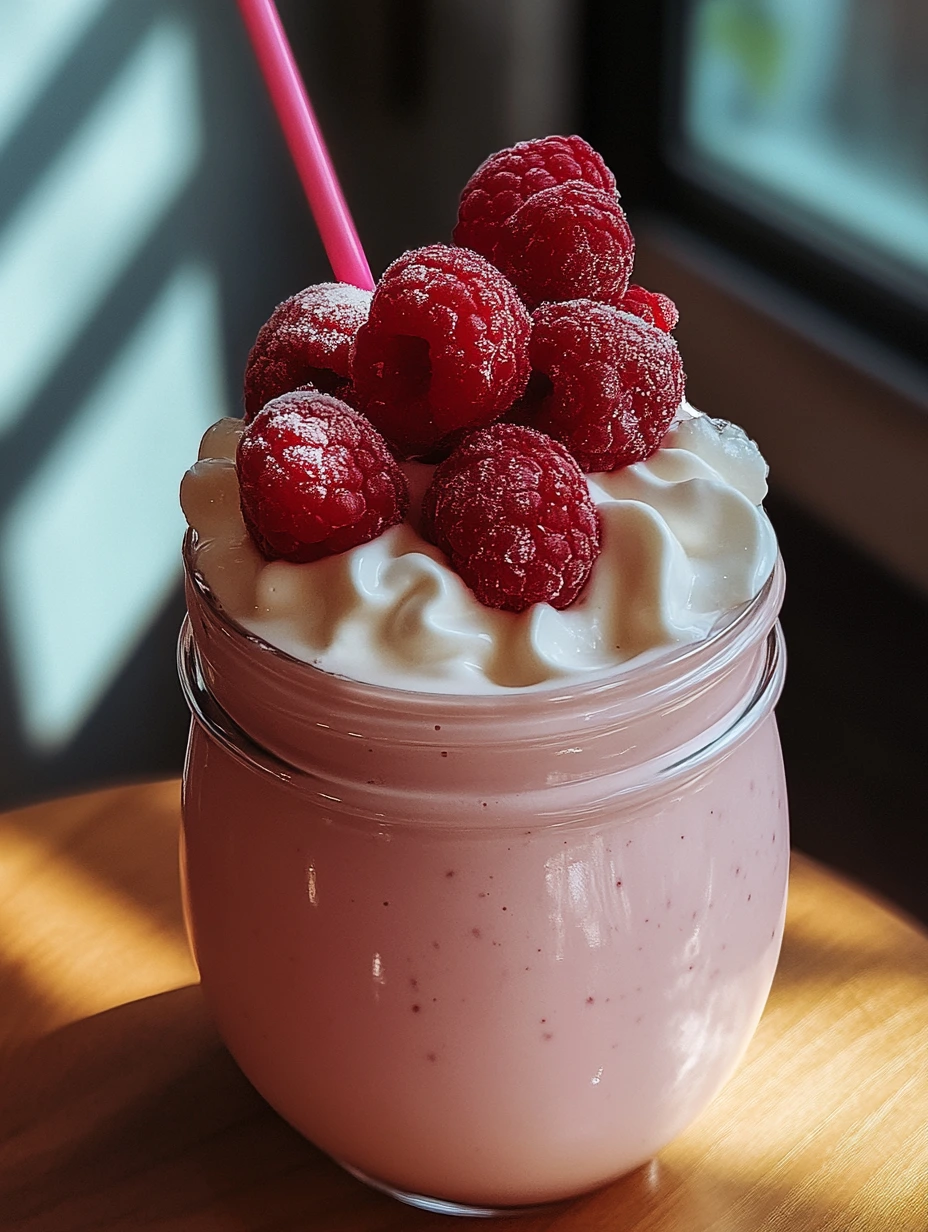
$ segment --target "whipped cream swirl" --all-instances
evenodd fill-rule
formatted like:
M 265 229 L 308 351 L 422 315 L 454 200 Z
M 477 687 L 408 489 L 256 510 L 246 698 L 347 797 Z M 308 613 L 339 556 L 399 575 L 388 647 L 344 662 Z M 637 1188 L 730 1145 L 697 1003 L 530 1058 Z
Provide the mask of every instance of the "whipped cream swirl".
M 418 533 L 418 509 L 433 468 L 419 463 L 404 464 L 413 497 L 409 518 L 375 540 L 344 553 L 307 564 L 266 561 L 254 547 L 240 513 L 234 454 L 243 426 L 241 420 L 222 419 L 204 435 L 198 462 L 184 476 L 180 501 L 195 536 L 195 565 L 224 612 L 263 640 L 326 671 L 369 683 L 429 692 L 488 693 L 540 687 L 568 679 L 601 674 L 677 645 L 700 640 L 757 594 L 773 569 L 777 551 L 775 536 L 760 504 L 766 493 L 766 465 L 755 444 L 737 426 L 701 415 L 685 404 L 659 450 L 645 462 L 586 477 L 602 521 L 602 552 L 580 597 L 563 612 L 541 603 L 519 614 L 484 608 L 448 565 L 445 556 Z

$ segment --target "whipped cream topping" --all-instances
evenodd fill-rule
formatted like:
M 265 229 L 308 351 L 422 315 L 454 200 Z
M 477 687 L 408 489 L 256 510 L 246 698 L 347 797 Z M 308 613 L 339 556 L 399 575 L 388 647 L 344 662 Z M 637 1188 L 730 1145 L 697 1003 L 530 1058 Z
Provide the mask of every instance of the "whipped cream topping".
M 488 693 L 545 686 L 561 680 L 604 673 L 676 645 L 700 640 L 759 592 L 774 567 L 777 549 L 774 533 L 760 504 L 766 493 L 766 465 L 755 444 L 737 426 L 704 416 L 685 404 L 659 450 L 645 462 L 586 477 L 602 521 L 602 552 L 580 597 L 563 612 L 541 603 L 518 615 L 483 607 L 448 565 L 445 556 L 418 533 L 418 510 L 433 468 L 420 463 L 404 463 L 413 498 L 408 519 L 374 540 L 344 553 L 307 564 L 266 561 L 255 548 L 241 517 L 234 457 L 243 421 L 222 419 L 204 435 L 198 461 L 185 475 L 181 490 L 182 509 L 195 533 L 195 565 L 223 610 L 252 633 L 289 654 L 329 672 L 380 685 L 433 692 Z

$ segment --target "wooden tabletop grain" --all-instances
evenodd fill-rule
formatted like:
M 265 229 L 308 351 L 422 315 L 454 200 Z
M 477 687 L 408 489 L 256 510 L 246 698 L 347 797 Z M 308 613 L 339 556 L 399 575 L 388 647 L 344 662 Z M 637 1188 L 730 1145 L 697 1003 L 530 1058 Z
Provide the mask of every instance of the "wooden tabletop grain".
M 179 786 L 164 782 L 67 799 L 0 816 L 0 1228 L 4 1232 L 255 1231 L 420 1232 L 452 1226 L 448 1219 L 402 1206 L 354 1181 L 282 1122 L 248 1085 L 222 1047 L 205 1013 L 184 939 L 176 871 Z M 928 1226 L 928 936 L 867 894 L 799 855 L 794 857 L 786 941 L 770 1003 L 746 1061 L 706 1114 L 651 1165 L 598 1193 L 518 1220 L 487 1220 L 482 1227 L 576 1232 L 926 1232 Z

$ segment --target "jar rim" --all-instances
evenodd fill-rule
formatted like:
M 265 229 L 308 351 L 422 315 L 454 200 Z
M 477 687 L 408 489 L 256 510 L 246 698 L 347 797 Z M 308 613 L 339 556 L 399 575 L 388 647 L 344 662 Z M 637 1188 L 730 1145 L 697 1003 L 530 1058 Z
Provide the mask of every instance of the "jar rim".
M 191 586 L 222 630 L 252 645 L 285 671 L 305 673 L 308 679 L 337 681 L 359 701 L 394 702 L 408 712 L 420 710 L 429 714 L 439 704 L 445 713 L 510 710 L 514 713 L 526 705 L 537 706 L 540 699 L 551 705 L 563 700 L 597 699 L 602 693 L 620 691 L 639 697 L 651 692 L 641 682 L 671 670 L 676 681 L 687 678 L 690 666 L 716 653 L 735 652 L 754 632 L 766 633 L 779 611 L 785 586 L 785 572 L 780 554 L 762 587 L 751 600 L 723 616 L 711 632 L 703 638 L 672 645 L 636 664 L 633 659 L 614 667 L 586 675 L 561 676 L 540 686 L 519 687 L 490 693 L 461 693 L 437 690 L 405 689 L 392 685 L 378 684 L 331 672 L 295 656 L 252 632 L 225 610 L 194 563 L 195 532 L 189 527 L 183 539 L 183 564 Z M 772 608 L 773 616 L 768 622 L 765 613 Z
M 724 728 L 680 757 L 670 754 L 633 767 L 631 776 L 620 784 L 613 775 L 595 799 L 588 799 L 579 810 L 575 803 L 560 811 L 551 798 L 559 786 L 544 788 L 549 799 L 544 811 L 545 824 L 561 826 L 587 821 L 603 808 L 615 809 L 617 805 L 640 801 L 642 794 L 666 794 L 702 773 L 708 765 L 729 754 L 740 745 L 774 708 L 782 691 L 786 662 L 783 634 L 778 621 L 768 630 L 762 670 L 743 706 L 739 706 Z M 294 791 L 308 792 L 345 815 L 377 820 L 380 825 L 389 824 L 384 814 L 324 791 L 318 775 L 289 761 L 259 743 L 236 722 L 212 694 L 204 678 L 196 642 L 189 616 L 184 617 L 177 644 L 177 668 L 182 690 L 194 722 L 229 755 L 245 767 Z M 375 789 L 378 796 L 383 792 L 382 784 Z M 483 830 L 488 826 L 468 827 Z

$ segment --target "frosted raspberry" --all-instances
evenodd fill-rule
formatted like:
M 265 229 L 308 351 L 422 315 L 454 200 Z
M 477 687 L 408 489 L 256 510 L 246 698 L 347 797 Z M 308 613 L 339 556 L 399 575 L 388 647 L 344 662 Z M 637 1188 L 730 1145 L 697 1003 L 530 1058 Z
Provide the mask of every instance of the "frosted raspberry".
M 679 313 L 674 301 L 661 293 L 649 291 L 638 285 L 632 284 L 628 288 L 622 300 L 617 306 L 622 310 L 636 315 L 648 323 L 666 332 L 672 331 L 678 323 Z
M 236 455 L 242 514 L 256 545 L 266 558 L 302 563 L 339 553 L 375 538 L 404 517 L 409 502 L 407 482 L 381 436 L 364 417 L 335 397 L 313 391 L 286 394 L 269 402 L 243 431 Z
M 245 422 L 253 418 L 265 403 L 283 393 L 307 386 L 341 397 L 349 390 L 349 350 L 357 331 L 367 318 L 372 293 L 344 283 L 320 283 L 306 288 L 279 304 L 259 332 L 247 362 L 244 379 Z
M 541 433 L 519 425 L 497 424 L 471 434 L 435 471 L 423 502 L 423 526 L 428 537 L 448 555 L 452 566 L 485 606 L 517 612 L 544 601 L 559 609 L 567 607 L 579 594 L 600 551 L 600 520 L 579 467 L 563 447 Z
M 587 299 L 542 305 L 533 315 L 531 353 L 533 372 L 525 399 L 514 411 L 513 416 L 549 434 L 568 448 L 585 472 L 608 471 L 646 458 L 658 448 L 682 400 L 685 380 L 680 356 L 673 337 L 633 315 Z
M 626 218 L 614 196 L 583 183 L 573 181 L 545 189 L 531 196 L 500 229 L 496 250 L 496 263 L 517 289 L 527 305 L 586 297 L 613 304 L 620 303 L 627 289 L 634 259 L 634 240 Z
M 464 249 L 433 245 L 404 254 L 386 270 L 374 294 L 369 319 L 357 334 L 351 364 L 355 402 L 405 457 L 427 454 L 461 428 L 482 426 L 499 417 L 523 392 L 528 378 L 529 317 L 513 288 L 498 270 L 482 257 Z
M 452 236 L 456 244 L 475 250 L 495 263 L 496 247 L 500 228 L 530 196 L 542 190 L 570 181 L 583 181 L 613 196 L 617 196 L 614 177 L 597 152 L 579 136 L 550 136 L 520 143 L 491 155 L 470 178 L 461 195 L 457 223 Z

